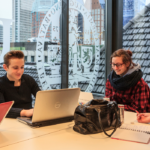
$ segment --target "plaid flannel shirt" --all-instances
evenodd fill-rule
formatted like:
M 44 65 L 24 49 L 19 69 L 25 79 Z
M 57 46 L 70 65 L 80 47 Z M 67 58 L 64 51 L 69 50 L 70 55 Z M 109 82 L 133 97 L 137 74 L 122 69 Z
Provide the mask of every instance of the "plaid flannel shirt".
M 127 90 L 122 91 L 114 89 L 111 85 L 110 80 L 109 82 L 108 78 L 106 84 L 105 97 L 109 97 L 111 101 L 115 101 L 119 104 L 124 104 L 125 110 L 131 111 L 135 111 L 136 110 L 140 112 L 140 113 L 145 112 L 150 112 L 150 89 L 146 82 L 141 78 L 134 87 L 132 87 Z

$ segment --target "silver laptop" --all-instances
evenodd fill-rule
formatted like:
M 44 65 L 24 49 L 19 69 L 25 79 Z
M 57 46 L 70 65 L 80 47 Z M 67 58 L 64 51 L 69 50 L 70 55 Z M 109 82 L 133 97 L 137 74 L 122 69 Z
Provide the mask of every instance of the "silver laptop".
M 37 127 L 43 126 L 56 124 L 65 122 L 72 121 L 74 118 L 74 113 L 76 106 L 77 108 L 80 91 L 80 88 L 73 88 L 71 89 L 61 89 L 53 90 L 41 91 L 37 92 L 36 97 L 33 115 L 32 118 L 23 117 L 19 117 L 17 118 L 18 120 L 31 126 L 39 126 Z

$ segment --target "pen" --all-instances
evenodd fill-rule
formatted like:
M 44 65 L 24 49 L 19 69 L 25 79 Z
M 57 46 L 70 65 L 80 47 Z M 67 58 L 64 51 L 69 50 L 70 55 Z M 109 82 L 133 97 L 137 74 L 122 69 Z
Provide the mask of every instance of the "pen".
M 140 113 L 136 110 L 134 111 L 138 114 Z
M 136 109 L 135 111 L 137 114 L 138 117 L 139 115 L 140 114 L 140 119 L 143 115 L 144 117 L 144 114 L 141 114 L 139 113 Z

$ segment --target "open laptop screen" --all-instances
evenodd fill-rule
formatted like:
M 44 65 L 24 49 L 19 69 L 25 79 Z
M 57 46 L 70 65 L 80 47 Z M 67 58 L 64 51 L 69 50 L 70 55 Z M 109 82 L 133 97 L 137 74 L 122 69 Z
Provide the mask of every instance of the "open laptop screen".
M 58 89 L 52 90 L 38 91 L 36 95 L 36 97 L 33 115 L 31 121 L 31 118 L 23 117 L 19 117 L 17 118 L 19 122 L 25 123 L 31 126 L 38 126 L 38 127 L 42 126 L 49 125 L 71 121 L 73 120 L 74 113 L 76 106 L 77 108 L 80 91 L 80 88 L 71 88 L 69 89 Z
M 8 102 L 0 103 L 0 124 L 5 117 L 9 111 L 12 106 L 14 102 L 15 101 L 10 101 Z

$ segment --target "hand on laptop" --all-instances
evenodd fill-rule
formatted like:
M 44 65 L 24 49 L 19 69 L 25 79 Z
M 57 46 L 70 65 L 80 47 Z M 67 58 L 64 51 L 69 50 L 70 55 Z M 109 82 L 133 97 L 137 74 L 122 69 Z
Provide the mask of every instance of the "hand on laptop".
M 33 113 L 33 109 L 29 109 L 27 110 L 24 109 L 20 112 L 20 116 L 23 117 L 32 117 Z
M 141 123 L 150 123 L 150 113 L 141 113 L 137 114 L 137 121 Z

